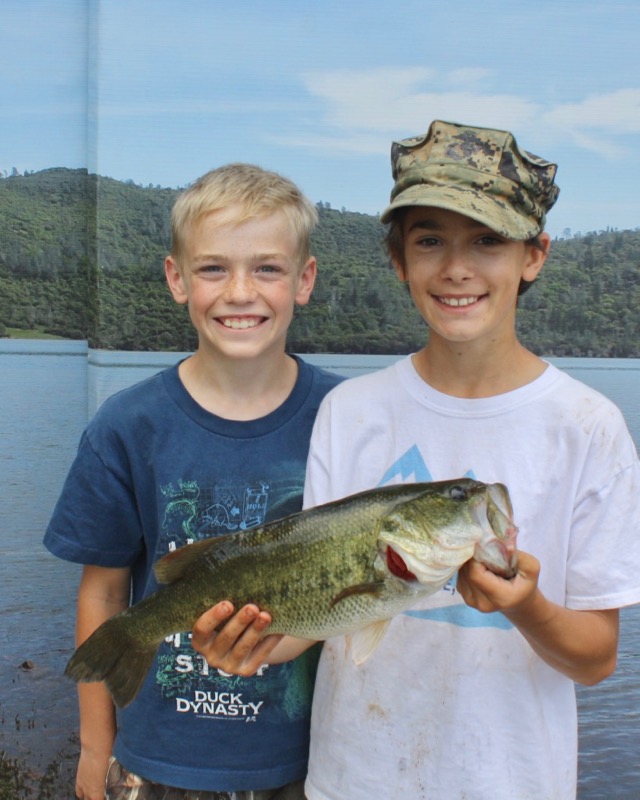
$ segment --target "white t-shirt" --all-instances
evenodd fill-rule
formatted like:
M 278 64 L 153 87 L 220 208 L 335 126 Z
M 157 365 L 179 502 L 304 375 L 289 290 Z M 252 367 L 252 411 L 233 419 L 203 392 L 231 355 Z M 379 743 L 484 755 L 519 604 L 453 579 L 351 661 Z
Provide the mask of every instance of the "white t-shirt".
M 620 411 L 608 399 L 550 365 L 537 380 L 515 391 L 483 399 L 462 399 L 438 393 L 419 378 L 409 357 L 384 370 L 345 382 L 326 396 L 316 420 L 308 463 L 305 506 L 317 505 L 372 487 L 401 482 L 454 479 L 469 476 L 485 482 L 503 482 L 510 490 L 520 547 L 541 561 L 540 589 L 548 599 L 573 609 L 607 609 L 640 602 L 640 463 Z M 324 644 L 314 696 L 310 766 L 306 789 L 309 800 L 568 800 L 576 797 L 577 717 L 573 682 L 544 663 L 502 614 L 483 614 L 465 605 L 452 583 L 394 619 L 381 644 L 365 664 L 355 668 L 342 636 Z

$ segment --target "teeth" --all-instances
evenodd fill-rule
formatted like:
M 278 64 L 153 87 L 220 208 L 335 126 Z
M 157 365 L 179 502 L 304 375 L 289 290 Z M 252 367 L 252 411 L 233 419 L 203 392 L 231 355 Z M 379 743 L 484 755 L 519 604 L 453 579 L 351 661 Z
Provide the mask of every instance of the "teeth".
M 254 327 L 258 325 L 259 319 L 229 319 L 227 318 L 222 320 L 223 326 L 234 329 L 245 329 Z
M 452 298 L 439 297 L 439 301 L 446 305 L 455 307 L 466 306 L 475 303 L 478 299 L 478 297 Z

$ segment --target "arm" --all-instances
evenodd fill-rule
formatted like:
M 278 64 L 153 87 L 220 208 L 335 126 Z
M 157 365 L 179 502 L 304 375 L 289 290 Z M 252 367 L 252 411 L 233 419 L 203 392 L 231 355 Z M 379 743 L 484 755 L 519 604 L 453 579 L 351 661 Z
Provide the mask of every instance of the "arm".
M 85 800 L 103 800 L 106 774 L 116 732 L 115 708 L 109 692 L 102 683 L 86 683 L 78 685 L 80 716 L 80 740 L 81 748 L 76 781 L 76 796 Z M 85 566 L 83 572 L 79 590 L 76 631 L 76 645 L 81 644 L 103 622 L 129 605 L 130 581 L 130 568 L 113 568 Z
M 540 567 L 538 560 L 530 554 L 519 552 L 518 575 L 510 581 L 497 576 L 481 564 L 473 560 L 462 566 L 458 578 L 458 589 L 466 603 L 482 612 L 501 611 L 519 630 L 540 658 L 552 667 L 578 683 L 593 685 L 603 680 L 611 674 L 616 667 L 618 640 L 618 609 L 583 611 L 572 610 L 552 602 L 543 595 L 538 586 Z
M 234 607 L 229 601 L 223 601 L 204 613 L 193 626 L 192 647 L 205 657 L 209 665 L 227 672 L 247 677 L 254 674 L 262 664 L 275 664 L 294 659 L 314 644 L 314 641 L 279 635 L 262 636 L 271 621 L 271 616 L 254 605 L 245 605 L 233 617 Z M 216 632 L 216 628 L 225 620 L 229 620 L 220 631 Z

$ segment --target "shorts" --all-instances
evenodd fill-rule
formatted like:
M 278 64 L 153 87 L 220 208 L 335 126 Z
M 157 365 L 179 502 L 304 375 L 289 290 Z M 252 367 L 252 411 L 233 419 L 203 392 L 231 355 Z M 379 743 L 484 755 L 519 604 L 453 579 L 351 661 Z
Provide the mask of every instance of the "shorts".
M 278 788 L 265 790 L 250 790 L 233 792 L 188 790 L 162 785 L 148 781 L 126 770 L 116 759 L 111 758 L 106 780 L 106 800 L 305 800 L 304 789 L 304 779 Z

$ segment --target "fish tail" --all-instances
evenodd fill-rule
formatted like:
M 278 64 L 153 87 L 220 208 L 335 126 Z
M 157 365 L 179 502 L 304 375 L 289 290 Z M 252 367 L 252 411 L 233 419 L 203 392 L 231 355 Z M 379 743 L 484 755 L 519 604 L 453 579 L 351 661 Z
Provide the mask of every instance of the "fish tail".
M 152 664 L 159 642 L 146 643 L 129 634 L 129 623 L 126 617 L 117 616 L 103 623 L 74 653 L 66 666 L 65 675 L 78 682 L 104 681 L 118 707 L 128 706 L 138 692 Z

